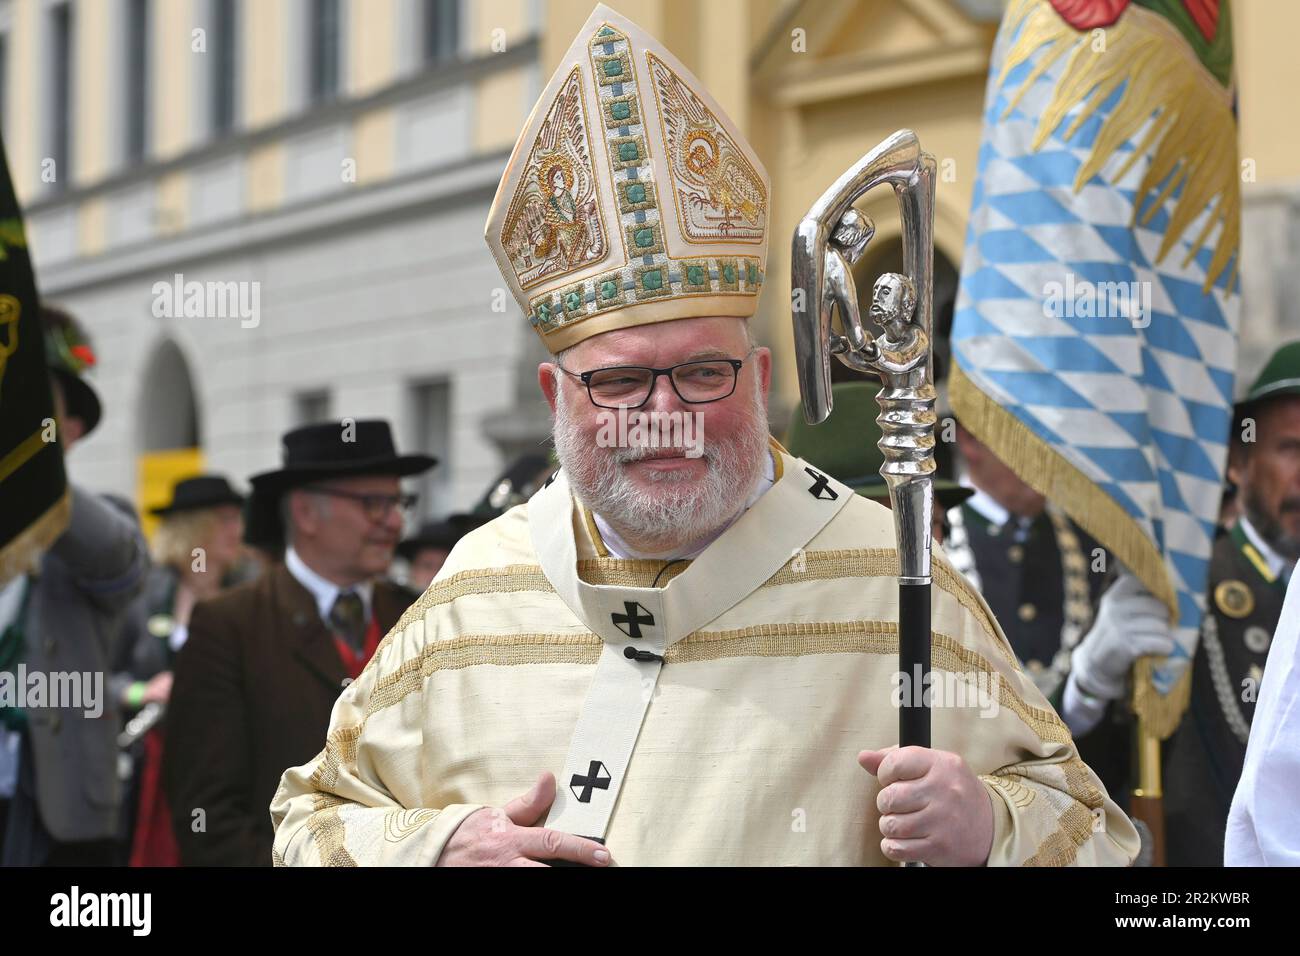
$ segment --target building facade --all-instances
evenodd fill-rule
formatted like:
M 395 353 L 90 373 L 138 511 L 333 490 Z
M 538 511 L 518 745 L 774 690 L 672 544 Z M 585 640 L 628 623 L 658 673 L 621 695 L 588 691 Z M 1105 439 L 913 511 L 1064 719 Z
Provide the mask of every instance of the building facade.
M 101 359 L 94 375 L 106 407 L 104 423 L 73 459 L 73 475 L 91 486 L 131 494 L 147 505 L 174 472 L 204 465 L 239 479 L 276 463 L 281 432 L 313 418 L 382 416 L 394 421 L 400 445 L 432 451 L 444 460 L 422 487 L 426 514 L 469 506 L 510 457 L 544 442 L 548 418 L 534 379 L 543 352 L 505 291 L 481 235 L 486 212 L 510 149 L 545 80 L 590 12 L 594 0 L 0 0 L 0 118 L 44 297 L 65 304 L 87 323 Z M 867 149 L 897 128 L 910 125 L 940 164 L 936 214 L 936 303 L 954 293 L 975 170 L 988 59 L 1002 4 L 992 0 L 616 0 L 615 7 L 670 44 L 751 139 L 774 181 L 768 290 L 755 321 L 759 338 L 776 351 L 772 419 L 779 433 L 797 401 L 788 297 L 788 236 L 813 200 Z M 1300 65 L 1284 39 L 1300 24 L 1300 6 L 1285 0 L 1239 0 L 1233 7 L 1243 168 L 1243 330 L 1239 382 L 1242 390 L 1277 342 L 1300 336 L 1300 156 L 1290 91 L 1300 85 Z M 861 289 L 897 255 L 899 223 L 888 193 L 866 204 L 880 231 L 862 267 Z
M 393 421 L 400 447 L 430 450 L 444 461 L 421 488 L 425 513 L 443 513 L 477 500 L 514 448 L 510 435 L 490 438 L 484 419 L 516 410 L 520 361 L 541 356 L 526 327 L 493 298 L 500 279 L 481 238 L 485 213 L 514 139 L 539 91 L 539 5 L 522 0 L 9 0 L 2 12 L 5 144 L 23 204 L 42 296 L 65 305 L 87 324 L 99 357 L 92 379 L 105 402 L 104 422 L 73 458 L 76 479 L 148 501 L 166 493 L 172 474 L 202 466 L 242 479 L 279 461 L 278 435 L 307 420 L 380 416 Z

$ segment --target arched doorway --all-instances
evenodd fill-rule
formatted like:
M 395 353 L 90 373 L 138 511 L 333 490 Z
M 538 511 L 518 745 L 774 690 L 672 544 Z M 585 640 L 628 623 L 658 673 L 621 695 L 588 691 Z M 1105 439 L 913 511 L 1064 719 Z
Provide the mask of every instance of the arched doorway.
M 156 345 L 145 367 L 141 388 L 138 421 L 142 422 L 141 440 L 138 458 L 138 504 L 146 534 L 151 534 L 156 521 L 149 513 L 149 509 L 169 501 L 174 483 L 203 471 L 200 418 L 189 364 L 175 341 L 164 339 Z

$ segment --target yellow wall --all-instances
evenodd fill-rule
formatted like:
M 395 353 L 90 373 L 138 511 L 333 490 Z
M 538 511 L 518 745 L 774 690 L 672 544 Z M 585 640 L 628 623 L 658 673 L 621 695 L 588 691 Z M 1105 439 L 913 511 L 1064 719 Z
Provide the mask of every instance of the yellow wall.
M 193 53 L 191 34 L 197 23 L 194 6 L 196 0 L 162 0 L 151 4 L 152 24 L 151 61 L 148 72 L 152 113 L 150 120 L 151 153 L 161 160 L 182 153 L 193 141 L 193 87 L 196 70 L 207 66 L 199 59 L 212 54 Z
M 250 214 L 268 211 L 278 205 L 283 194 L 284 160 L 284 149 L 278 142 L 251 150 L 247 157 L 246 208 Z
M 595 4 L 589 0 L 549 0 L 545 5 L 545 22 L 541 39 L 541 68 L 544 79 L 549 79 L 579 30 L 591 14 Z M 702 5 L 689 0 L 683 3 L 678 0 L 619 0 L 611 7 L 653 35 L 661 37 L 666 35 L 663 27 L 666 14 L 665 8 L 674 4 L 684 8 L 680 13 L 686 15 L 688 10 Z M 674 52 L 693 71 L 696 63 L 690 50 L 684 56 L 678 50 L 679 43 L 676 38 L 673 44 Z M 683 23 L 679 16 L 678 27 Z M 684 49 L 684 37 L 680 42 Z
M 1242 159 L 1254 159 L 1259 183 L 1295 182 L 1300 176 L 1300 111 L 1295 99 L 1300 88 L 1300 56 L 1296 56 L 1294 38 L 1300 30 L 1300 4 L 1292 0 L 1237 0 L 1232 6 L 1236 69 L 1239 86 L 1240 154 Z
M 504 29 L 507 48 L 525 38 L 528 32 L 529 0 L 475 0 L 462 6 L 464 21 L 462 29 L 462 43 L 464 48 L 474 54 L 485 54 L 492 51 L 493 30 L 497 28 Z
M 108 244 L 108 204 L 101 195 L 85 201 L 77 212 L 77 254 L 88 257 L 100 254 Z
M 286 84 L 285 45 L 290 39 L 287 35 L 287 6 L 284 0 L 244 0 L 240 7 L 244 72 L 241 87 L 241 116 L 245 125 L 253 128 L 268 125 L 281 118 L 285 112 Z M 297 43 L 301 38 L 291 38 Z
M 696 61 L 688 65 L 739 129 L 748 132 L 750 124 L 750 70 L 747 56 L 699 56 L 697 50 L 698 44 L 694 44 L 689 52 Z M 750 15 L 745 0 L 714 0 L 710 3 L 698 5 L 698 24 L 693 33 L 696 38 L 721 38 L 737 32 L 737 26 L 745 23 Z M 737 36 L 736 46 L 743 45 L 743 37 Z
M 362 186 L 391 177 L 393 168 L 393 152 L 395 139 L 393 111 L 390 107 L 371 111 L 358 118 L 353 127 L 353 151 L 357 166 L 357 184 Z
M 512 148 L 533 104 L 527 102 L 529 70 L 525 66 L 511 70 L 487 74 L 476 82 L 472 148 L 481 152 Z
M 78 211 L 78 229 L 77 246 L 79 256 L 90 257 L 100 254 L 104 250 L 107 240 L 107 205 L 103 196 L 90 198 L 82 203 Z
M 143 453 L 138 458 L 137 508 L 145 535 L 151 538 L 160 520 L 150 513 L 150 509 L 166 505 L 171 501 L 174 485 L 179 481 L 203 473 L 204 459 L 201 449 L 189 448 Z
M 342 22 L 346 31 L 347 52 L 345 59 L 347 74 L 347 88 L 350 95 L 361 96 L 375 91 L 391 83 L 396 74 L 397 50 L 396 0 L 351 0 Z
M 156 204 L 158 229 L 161 234 L 170 235 L 182 231 L 185 227 L 188 217 L 189 178 L 184 172 L 176 171 L 160 177 L 157 184 Z
M 800 215 L 835 179 L 873 146 L 904 125 L 915 130 L 924 149 L 936 157 L 941 177 L 936 186 L 936 241 L 954 261 L 960 257 L 976 169 L 984 89 L 967 82 L 956 82 L 929 84 L 909 93 L 905 110 L 897 107 L 890 96 L 873 96 L 840 100 L 804 110 L 803 141 L 792 149 L 799 173 L 784 177 L 782 209 L 792 206 Z M 877 225 L 880 235 L 898 231 L 897 205 L 890 190 L 882 190 L 878 203 L 883 212 Z M 946 182 L 942 177 L 944 170 L 952 170 L 953 178 Z
M 348 95 L 356 97 L 364 96 L 391 84 L 397 76 L 399 53 L 397 46 L 397 0 L 351 0 L 344 23 L 347 33 L 346 76 Z M 354 122 L 352 132 L 352 152 L 357 164 L 357 185 L 368 184 L 391 177 L 394 164 L 393 150 L 395 145 L 394 116 L 391 107 L 368 112 Z
M 40 186 L 39 154 L 42 147 L 37 119 L 37 98 L 30 95 L 20 95 L 20 91 L 34 89 L 42 82 L 41 71 L 44 67 L 40 56 L 39 9 L 33 0 L 16 0 L 12 7 L 11 33 L 9 46 L 10 76 L 7 83 L 8 97 L 5 112 L 5 147 L 12 177 L 20 201 L 24 201 L 36 193 Z
M 109 122 L 120 122 L 120 117 L 109 116 L 110 56 L 103 38 L 110 34 L 111 5 L 105 0 L 84 0 L 74 6 L 74 51 L 72 103 L 73 117 L 71 148 L 75 170 L 74 183 L 79 184 L 96 180 L 110 172 L 112 163 Z

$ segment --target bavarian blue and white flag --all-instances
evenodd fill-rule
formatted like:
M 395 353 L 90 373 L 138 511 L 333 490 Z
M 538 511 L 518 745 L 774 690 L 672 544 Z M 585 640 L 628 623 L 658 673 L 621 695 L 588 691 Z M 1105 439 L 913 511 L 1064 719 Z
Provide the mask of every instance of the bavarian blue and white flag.
M 951 404 L 962 423 L 1025 479 L 1063 509 L 1170 607 L 1179 644 L 1174 656 L 1140 664 L 1134 704 L 1152 733 L 1167 737 L 1185 709 L 1221 493 L 1232 412 L 1238 317 L 1239 172 L 1229 9 L 1215 0 L 1011 0 L 995 43 L 985 107 L 983 137 L 952 333 Z

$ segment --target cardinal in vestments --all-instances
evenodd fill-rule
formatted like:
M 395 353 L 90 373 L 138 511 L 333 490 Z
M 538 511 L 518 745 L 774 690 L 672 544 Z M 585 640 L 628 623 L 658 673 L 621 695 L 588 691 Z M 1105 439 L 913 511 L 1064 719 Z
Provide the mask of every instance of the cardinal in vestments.
M 770 183 L 754 151 L 697 79 L 654 39 L 608 7 L 598 6 L 571 46 L 514 150 L 487 222 L 487 237 L 506 282 L 553 358 L 538 367 L 539 388 L 552 409 L 558 471 L 531 499 L 462 538 L 431 585 L 387 635 L 368 666 L 336 701 L 319 756 L 285 773 L 272 805 L 277 865 L 889 865 L 911 860 L 936 865 L 1128 865 L 1139 851 L 1136 831 L 1078 755 L 1069 731 L 1020 666 L 986 604 L 935 551 L 931 681 L 898 672 L 898 564 L 891 513 L 769 439 L 766 412 L 772 358 L 748 330 L 764 278 Z M 598 200 L 586 259 L 523 285 L 527 265 L 507 243 L 539 174 L 559 151 Z M 742 208 L 702 198 L 686 160 L 704 133 L 731 193 L 752 197 Z M 898 705 L 926 693 L 932 706 L 934 748 L 897 748 Z

